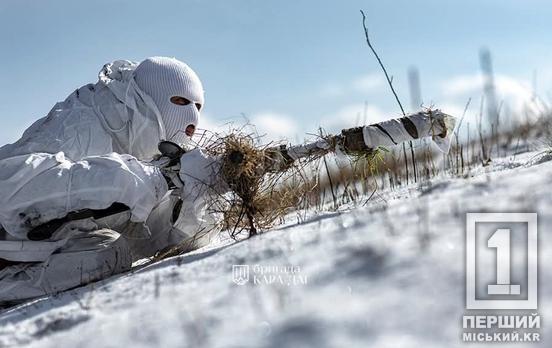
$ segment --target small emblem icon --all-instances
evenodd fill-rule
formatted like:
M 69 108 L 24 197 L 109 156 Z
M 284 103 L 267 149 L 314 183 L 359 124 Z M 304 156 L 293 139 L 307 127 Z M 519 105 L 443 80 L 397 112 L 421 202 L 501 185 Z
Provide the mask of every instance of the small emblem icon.
M 234 265 L 232 266 L 233 274 L 233 282 L 238 285 L 242 285 L 246 284 L 249 280 L 249 265 Z

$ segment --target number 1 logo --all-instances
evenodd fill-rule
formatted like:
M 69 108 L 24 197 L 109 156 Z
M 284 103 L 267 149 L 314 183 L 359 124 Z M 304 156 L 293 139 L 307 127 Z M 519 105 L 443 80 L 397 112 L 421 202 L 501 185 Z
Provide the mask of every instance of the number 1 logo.
M 537 213 L 468 213 L 466 219 L 466 309 L 537 309 Z M 486 293 L 492 299 L 480 299 L 476 298 L 476 270 L 482 271 L 476 263 L 476 248 L 486 246 L 476 246 L 476 223 L 500 223 L 504 225 L 518 223 L 527 223 L 527 284 L 511 284 L 512 265 L 511 250 L 511 229 L 505 228 L 496 229 L 488 239 L 486 247 L 496 249 L 496 283 L 487 285 Z M 522 286 L 527 288 L 527 299 L 515 299 L 515 295 L 521 295 Z M 503 299 L 511 295 L 514 299 Z M 499 299 L 493 299 L 493 295 L 496 298 L 500 295 Z
M 506 295 L 504 294 L 516 295 L 520 295 L 520 285 L 514 285 L 510 284 L 511 266 L 511 250 L 510 241 L 511 229 L 497 229 L 489 239 L 487 244 L 489 248 L 496 248 L 497 262 L 497 267 L 496 271 L 497 275 L 497 280 L 496 284 L 490 284 L 487 291 L 489 295 Z

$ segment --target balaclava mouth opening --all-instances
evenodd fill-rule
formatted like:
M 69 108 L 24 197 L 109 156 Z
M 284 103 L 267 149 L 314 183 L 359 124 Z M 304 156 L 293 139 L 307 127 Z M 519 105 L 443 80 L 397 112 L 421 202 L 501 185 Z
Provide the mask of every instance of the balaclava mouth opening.
M 204 91 L 200 80 L 196 73 L 186 64 L 174 58 L 162 57 L 152 57 L 144 60 L 137 66 L 134 72 L 135 81 L 140 88 L 153 99 L 160 113 L 166 132 L 166 139 L 181 144 L 186 142 L 187 136 L 185 132 L 188 125 L 198 126 L 200 111 L 204 104 Z

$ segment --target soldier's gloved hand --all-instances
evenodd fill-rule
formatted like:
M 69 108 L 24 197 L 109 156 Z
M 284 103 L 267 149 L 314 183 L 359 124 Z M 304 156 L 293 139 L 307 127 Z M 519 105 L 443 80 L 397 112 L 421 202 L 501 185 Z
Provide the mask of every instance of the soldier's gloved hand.
M 183 196 L 194 197 L 203 195 L 208 192 L 222 194 L 228 192 L 229 188 L 221 174 L 221 158 L 208 155 L 201 149 L 197 148 L 183 154 L 180 159 L 180 170 L 179 175 L 180 179 L 184 185 L 182 189 Z

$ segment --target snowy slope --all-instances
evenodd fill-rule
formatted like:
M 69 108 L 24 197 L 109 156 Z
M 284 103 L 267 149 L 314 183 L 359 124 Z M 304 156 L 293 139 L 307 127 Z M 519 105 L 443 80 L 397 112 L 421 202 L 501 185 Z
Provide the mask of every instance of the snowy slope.
M 59 347 L 346 347 L 445 347 L 465 346 L 461 343 L 462 316 L 464 312 L 465 213 L 483 211 L 519 211 L 539 213 L 540 252 L 539 307 L 543 322 L 541 346 L 551 346 L 552 328 L 546 323 L 552 319 L 552 282 L 548 268 L 552 257 L 552 246 L 548 229 L 552 224 L 551 205 L 552 162 L 549 156 L 530 153 L 494 161 L 490 167 L 478 169 L 471 178 L 439 178 L 429 184 L 382 193 L 382 199 L 360 207 L 314 216 L 299 224 L 293 223 L 252 239 L 234 244 L 227 242 L 149 266 L 125 275 L 0 313 L 0 346 Z M 250 266 L 250 272 L 268 270 L 270 274 L 242 285 L 232 282 L 232 268 L 234 264 Z

